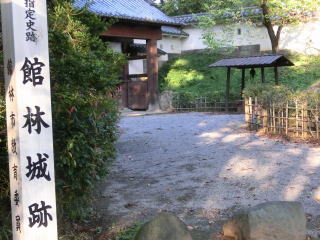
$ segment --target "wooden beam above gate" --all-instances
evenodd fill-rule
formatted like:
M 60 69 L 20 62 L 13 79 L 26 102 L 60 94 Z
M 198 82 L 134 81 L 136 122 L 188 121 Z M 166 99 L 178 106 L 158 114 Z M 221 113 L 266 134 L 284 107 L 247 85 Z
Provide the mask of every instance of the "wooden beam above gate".
M 161 27 L 159 26 L 151 26 L 140 24 L 132 24 L 116 23 L 111 26 L 106 32 L 100 33 L 101 37 L 116 37 L 121 38 L 142 39 L 147 39 L 160 40 L 162 37 Z

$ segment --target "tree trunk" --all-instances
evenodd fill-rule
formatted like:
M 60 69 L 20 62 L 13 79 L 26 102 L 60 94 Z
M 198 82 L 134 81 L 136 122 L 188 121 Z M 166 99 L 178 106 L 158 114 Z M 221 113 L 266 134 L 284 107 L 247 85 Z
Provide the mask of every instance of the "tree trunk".
M 272 53 L 275 54 L 278 52 L 279 48 L 279 43 L 281 32 L 283 27 L 282 25 L 278 26 L 277 32 L 275 33 L 272 22 L 271 22 L 270 18 L 269 9 L 266 3 L 266 0 L 264 0 L 262 5 L 261 6 L 263 14 L 263 23 L 264 25 L 267 29 L 269 37 L 271 42 L 272 48 Z
M 278 52 L 279 48 L 279 44 L 281 31 L 283 27 L 281 26 L 278 27 L 277 34 L 274 33 L 274 30 L 272 25 L 271 25 L 267 27 L 271 43 L 272 47 L 272 53 L 275 54 Z
M 147 64 L 148 84 L 148 94 L 149 106 L 148 110 L 151 111 L 160 110 L 159 97 L 158 74 L 158 66 L 157 45 L 157 40 L 153 39 L 149 39 L 146 41 L 147 49 Z

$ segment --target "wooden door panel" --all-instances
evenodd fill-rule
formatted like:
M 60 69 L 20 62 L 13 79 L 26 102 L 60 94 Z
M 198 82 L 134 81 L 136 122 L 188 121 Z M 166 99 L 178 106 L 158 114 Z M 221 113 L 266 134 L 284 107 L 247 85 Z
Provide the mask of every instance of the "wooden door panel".
M 148 108 L 148 99 L 147 94 L 148 88 L 147 81 L 132 81 L 134 82 L 129 82 L 128 91 L 128 104 L 130 109 L 135 110 L 147 110 Z

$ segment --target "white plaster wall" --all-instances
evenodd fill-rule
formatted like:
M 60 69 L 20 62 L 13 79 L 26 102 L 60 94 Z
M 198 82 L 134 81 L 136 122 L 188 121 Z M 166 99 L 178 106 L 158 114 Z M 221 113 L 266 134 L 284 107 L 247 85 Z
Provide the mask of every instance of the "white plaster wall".
M 162 39 L 157 41 L 157 47 L 168 53 L 172 53 L 179 54 L 181 53 L 181 49 L 182 47 L 180 38 L 176 37 L 172 37 L 170 36 L 164 35 Z
M 187 38 L 181 39 L 182 47 L 181 45 L 181 50 L 184 51 L 199 49 L 204 49 L 208 47 L 204 44 L 202 37 L 202 30 L 194 27 L 187 27 L 182 30 L 189 34 L 189 37 Z
M 289 49 L 300 53 L 307 54 L 320 54 L 320 20 L 310 22 L 284 28 L 281 34 L 280 47 L 282 49 Z
M 121 43 L 119 42 L 108 42 L 109 45 L 111 49 L 112 49 L 116 52 L 121 53 L 122 51 L 121 47 Z
M 133 42 L 139 44 L 146 44 L 146 40 L 144 39 L 134 39 Z
M 282 30 L 280 42 L 280 49 L 286 49 L 306 54 L 320 54 L 320 20 L 316 20 L 311 22 L 286 27 Z M 260 44 L 260 49 L 263 51 L 271 50 L 271 43 L 266 28 L 263 26 L 256 26 L 250 25 L 238 24 L 231 27 L 220 25 L 214 27 L 214 31 L 219 40 L 228 39 L 230 40 L 231 45 L 235 46 L 252 45 Z M 157 41 L 157 47 L 168 53 L 179 54 L 184 51 L 200 49 L 204 49 L 207 48 L 202 39 L 202 30 L 191 26 L 189 26 L 182 29 L 190 35 L 186 38 L 180 38 L 163 35 L 162 40 Z M 121 44 L 116 42 L 109 42 L 110 47 L 117 52 L 121 52 Z M 167 61 L 168 57 L 167 55 L 159 57 L 159 61 Z M 146 41 L 135 39 L 134 43 L 146 43 Z M 238 35 L 238 29 L 241 28 L 241 35 Z
M 260 50 L 263 51 L 270 50 L 272 49 L 270 40 L 268 34 L 267 29 L 263 26 L 247 25 L 241 24 L 237 24 L 232 27 L 232 37 L 231 35 L 232 42 L 232 46 L 236 46 L 255 45 L 260 45 Z M 238 29 L 241 29 L 241 35 L 238 34 Z
M 140 60 L 130 60 L 129 63 L 129 74 L 144 74 L 143 65 L 143 60 L 139 59 Z
M 318 20 L 302 24 L 287 26 L 282 30 L 280 42 L 280 49 L 286 49 L 306 54 L 320 54 L 320 20 Z M 255 45 L 259 43 L 261 51 L 267 51 L 272 49 L 270 40 L 266 28 L 263 26 L 237 24 L 230 27 L 219 25 L 213 28 L 218 39 L 222 40 L 226 39 L 233 46 Z M 190 37 L 181 39 L 181 52 L 190 50 L 203 49 L 207 48 L 202 38 L 202 30 L 194 27 L 189 26 L 183 29 Z M 173 42 L 169 37 L 164 36 L 162 40 L 168 47 L 171 43 L 177 45 L 179 42 Z M 167 53 L 176 53 L 168 48 L 167 48 Z M 241 29 L 241 35 L 238 35 L 238 29 Z
M 162 56 L 158 57 L 158 61 L 168 61 L 169 57 L 168 59 L 168 54 L 164 55 L 160 55 Z
M 230 27 L 227 27 L 222 25 L 214 26 L 213 29 L 216 35 L 217 39 L 222 40 L 226 40 L 228 45 L 229 44 L 233 46 L 253 45 L 260 44 L 261 50 L 267 50 L 271 49 L 271 44 L 268 35 L 267 31 L 264 27 L 260 27 L 248 25 L 243 25 L 238 24 Z M 197 49 L 204 49 L 208 47 L 204 42 L 202 35 L 203 31 L 195 27 L 188 27 L 183 30 L 189 34 L 189 38 L 184 39 L 180 42 L 182 42 L 182 51 L 194 50 Z M 238 35 L 238 29 L 241 29 L 241 35 Z

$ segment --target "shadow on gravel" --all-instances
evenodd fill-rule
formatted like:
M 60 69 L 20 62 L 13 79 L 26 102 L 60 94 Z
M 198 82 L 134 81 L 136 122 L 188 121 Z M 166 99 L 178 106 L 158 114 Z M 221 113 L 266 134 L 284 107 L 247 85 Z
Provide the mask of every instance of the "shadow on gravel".
M 118 157 L 111 170 L 110 175 L 101 186 L 102 196 L 97 205 L 100 211 L 105 217 L 106 225 L 116 224 L 125 225 L 135 222 L 143 222 L 152 218 L 159 212 L 164 211 L 172 212 L 184 220 L 192 231 L 195 240 L 214 239 L 220 230 L 222 223 L 230 217 L 238 209 L 252 206 L 266 201 L 281 200 L 293 200 L 302 202 L 308 217 L 310 232 L 315 233 L 320 226 L 316 216 L 320 214 L 320 210 L 315 194 L 318 189 L 320 158 L 320 149 L 301 144 L 285 143 L 257 136 L 242 129 L 243 115 L 212 115 L 201 113 L 190 113 L 186 114 L 176 114 L 123 118 L 120 124 L 122 134 L 118 142 Z

